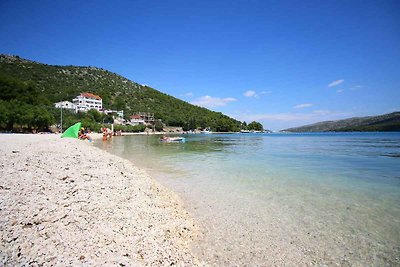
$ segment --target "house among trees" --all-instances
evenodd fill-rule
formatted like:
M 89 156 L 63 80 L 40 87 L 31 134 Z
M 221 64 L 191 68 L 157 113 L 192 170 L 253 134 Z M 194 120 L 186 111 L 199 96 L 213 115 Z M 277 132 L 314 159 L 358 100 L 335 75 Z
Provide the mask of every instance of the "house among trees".
M 62 102 L 58 102 L 54 104 L 56 108 L 59 108 L 68 109 L 76 113 L 77 112 L 77 108 L 75 104 L 69 101 L 60 101 Z
M 110 110 L 104 109 L 103 112 L 104 113 L 108 115 L 112 114 L 111 115 L 115 114 L 118 116 L 116 117 L 123 118 L 124 116 L 124 111 L 122 110 L 118 111 L 120 110 Z
M 90 93 L 86 92 L 82 93 L 73 99 L 73 103 L 68 101 L 64 101 L 55 103 L 55 107 L 58 108 L 69 109 L 76 113 L 81 112 L 86 112 L 92 109 L 94 109 L 105 114 L 113 117 L 114 123 L 121 124 L 125 124 L 124 115 L 124 110 L 113 110 L 103 109 L 102 103 L 102 99 L 100 96 Z
M 130 124 L 134 126 L 137 125 L 144 125 L 145 123 L 144 119 L 142 118 L 140 117 L 142 116 L 137 115 L 134 115 L 130 116 Z
M 114 124 L 117 124 L 122 125 L 126 123 L 126 120 L 124 118 L 124 111 L 122 110 L 109 110 L 105 109 L 104 108 L 103 113 L 107 115 L 111 115 L 112 116 L 114 120 Z
M 103 109 L 102 104 L 102 98 L 99 96 L 91 93 L 85 92 L 86 93 L 82 93 L 75 98 L 73 100 L 74 105 L 75 104 L 77 108 L 76 110 L 79 111 L 87 111 L 91 109 L 97 109 L 95 110 L 100 111 Z
M 155 120 L 154 117 L 154 113 L 139 112 L 131 116 L 130 117 L 130 124 L 133 125 L 144 125 L 153 124 Z

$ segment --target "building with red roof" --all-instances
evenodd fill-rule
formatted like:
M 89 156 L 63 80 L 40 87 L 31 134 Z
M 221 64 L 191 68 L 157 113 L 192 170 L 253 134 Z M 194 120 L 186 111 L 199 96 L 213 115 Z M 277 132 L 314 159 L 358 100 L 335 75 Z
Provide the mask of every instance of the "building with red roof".
M 154 113 L 152 113 L 140 112 L 130 116 L 130 123 L 131 125 L 148 124 L 152 124 L 154 121 Z
M 85 92 L 78 95 L 75 99 L 74 97 L 73 102 L 76 106 L 77 111 L 87 111 L 91 109 L 95 109 L 99 111 L 103 110 L 102 103 L 102 98 L 99 96 L 89 92 Z

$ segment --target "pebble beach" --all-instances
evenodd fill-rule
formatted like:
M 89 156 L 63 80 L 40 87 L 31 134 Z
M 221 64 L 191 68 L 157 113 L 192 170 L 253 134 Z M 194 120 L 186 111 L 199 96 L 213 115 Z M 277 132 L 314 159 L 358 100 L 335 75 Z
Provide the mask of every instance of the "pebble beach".
M 128 161 L 112 155 L 93 146 L 91 142 L 68 138 L 62 138 L 56 134 L 33 135 L 1 134 L 0 139 L 0 258 L 2 266 L 62 266 L 71 265 L 78 266 L 192 266 L 205 265 L 191 253 L 190 246 L 197 237 L 198 229 L 192 217 L 186 212 L 180 199 L 174 193 L 157 182 L 147 174 Z

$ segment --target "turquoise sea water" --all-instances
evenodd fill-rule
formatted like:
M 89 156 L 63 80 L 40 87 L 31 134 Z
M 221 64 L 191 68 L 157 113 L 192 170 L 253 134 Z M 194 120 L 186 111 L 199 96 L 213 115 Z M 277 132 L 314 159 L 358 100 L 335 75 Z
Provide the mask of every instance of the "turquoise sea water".
M 109 142 L 98 142 L 96 145 L 112 153 L 132 161 L 175 192 L 184 200 L 186 207 L 200 223 L 202 232 L 193 249 L 202 258 L 215 265 L 336 265 L 400 265 L 400 133 L 314 133 L 310 134 L 252 134 L 186 135 L 186 143 L 160 143 L 157 136 L 134 136 L 118 137 Z

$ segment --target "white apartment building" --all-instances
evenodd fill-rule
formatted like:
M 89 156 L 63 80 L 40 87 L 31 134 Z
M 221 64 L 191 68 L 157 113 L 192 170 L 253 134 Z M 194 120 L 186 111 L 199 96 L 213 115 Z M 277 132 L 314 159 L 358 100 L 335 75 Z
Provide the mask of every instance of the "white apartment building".
M 102 106 L 102 98 L 99 96 L 91 93 L 85 92 L 87 93 L 81 93 L 80 95 L 73 99 L 73 102 L 76 106 L 76 110 L 79 111 L 87 111 L 91 109 L 97 109 L 95 110 L 101 111 L 103 107 Z
M 130 117 L 130 124 L 134 126 L 139 125 L 145 124 L 145 122 L 144 118 L 139 115 L 133 115 L 131 116 Z
M 124 116 L 124 112 L 122 109 L 121 111 L 115 110 L 109 110 L 105 109 L 104 111 L 103 109 L 103 113 L 107 114 L 107 115 L 115 113 L 117 116 L 118 117 L 123 118 Z
M 68 109 L 72 111 L 76 112 L 77 107 L 76 106 L 75 104 L 69 101 L 60 101 L 62 102 L 58 102 L 54 104 L 56 108 L 59 108 Z

